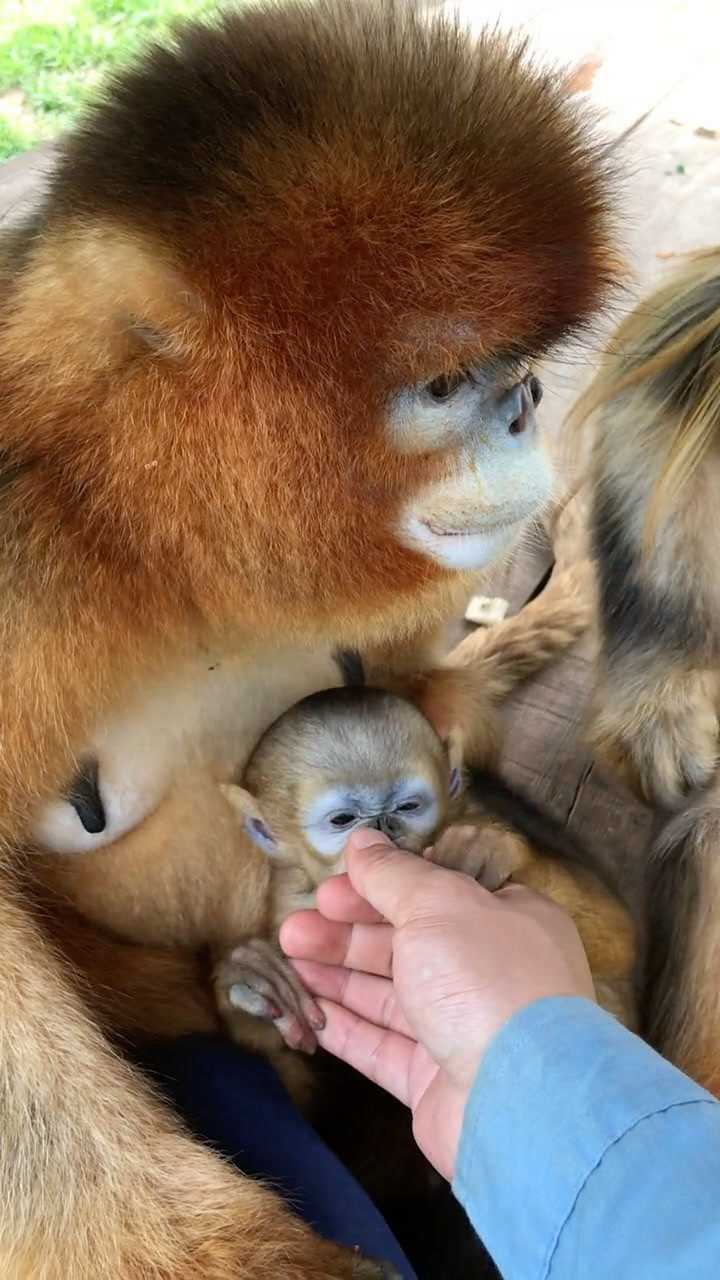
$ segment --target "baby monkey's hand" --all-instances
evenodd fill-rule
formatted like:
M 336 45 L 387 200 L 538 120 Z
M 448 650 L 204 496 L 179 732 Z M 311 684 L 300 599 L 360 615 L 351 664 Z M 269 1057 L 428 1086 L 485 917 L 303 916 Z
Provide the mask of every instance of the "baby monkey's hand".
M 452 825 L 445 830 L 434 845 L 424 849 L 423 857 L 440 866 L 470 875 L 486 889 L 493 892 L 502 887 L 512 875 L 518 872 L 527 861 L 530 855 L 529 847 L 524 839 L 491 819 L 486 819 L 472 823 Z
M 239 1011 L 273 1023 L 288 1047 L 313 1054 L 317 1046 L 316 1032 L 325 1026 L 325 1018 L 317 1003 L 305 988 L 293 968 L 274 944 L 262 938 L 255 938 L 235 946 L 217 965 L 214 975 L 215 992 L 221 1014 L 231 1023 L 233 1013 Z

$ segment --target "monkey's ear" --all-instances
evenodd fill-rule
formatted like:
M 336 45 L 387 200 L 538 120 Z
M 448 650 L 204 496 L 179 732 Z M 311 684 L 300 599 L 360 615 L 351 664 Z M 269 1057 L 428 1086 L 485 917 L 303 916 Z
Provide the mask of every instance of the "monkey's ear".
M 226 784 L 220 784 L 220 791 L 233 809 L 243 820 L 244 827 L 251 840 L 265 853 L 272 857 L 280 852 L 276 841 L 262 814 L 260 807 L 255 797 L 246 789 L 236 785 Z
M 464 739 L 461 729 L 456 726 L 450 730 L 445 739 L 448 755 L 448 760 L 450 768 L 450 776 L 449 789 L 451 798 L 457 796 L 462 788 L 463 772 Z

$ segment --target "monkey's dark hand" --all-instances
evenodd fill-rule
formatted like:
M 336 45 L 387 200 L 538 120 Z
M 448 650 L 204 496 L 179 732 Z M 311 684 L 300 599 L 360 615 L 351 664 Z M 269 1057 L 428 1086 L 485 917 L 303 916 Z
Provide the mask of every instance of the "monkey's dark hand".
M 522 837 L 508 830 L 493 820 L 488 819 L 473 823 L 451 825 L 443 832 L 435 844 L 424 850 L 423 857 L 437 865 L 472 876 L 485 888 L 493 892 L 502 887 L 514 873 L 518 872 L 527 860 L 530 850 Z
M 230 1022 L 233 1014 L 239 1011 L 273 1023 L 288 1047 L 312 1054 L 317 1046 L 316 1032 L 325 1026 L 325 1018 L 319 1006 L 306 989 L 295 971 L 276 946 L 262 938 L 255 938 L 234 947 L 217 965 L 214 975 L 214 985 L 220 1013 Z

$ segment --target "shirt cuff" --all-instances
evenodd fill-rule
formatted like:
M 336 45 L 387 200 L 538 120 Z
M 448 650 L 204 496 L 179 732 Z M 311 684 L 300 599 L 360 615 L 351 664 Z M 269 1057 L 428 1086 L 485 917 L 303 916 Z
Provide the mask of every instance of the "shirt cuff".
M 453 1189 L 501 1272 L 518 1279 L 544 1277 L 562 1231 L 583 1186 L 607 1149 L 643 1118 L 674 1105 L 712 1098 L 596 1005 L 580 997 L 555 997 L 538 1000 L 515 1015 L 492 1041 L 482 1061 L 466 1105 Z

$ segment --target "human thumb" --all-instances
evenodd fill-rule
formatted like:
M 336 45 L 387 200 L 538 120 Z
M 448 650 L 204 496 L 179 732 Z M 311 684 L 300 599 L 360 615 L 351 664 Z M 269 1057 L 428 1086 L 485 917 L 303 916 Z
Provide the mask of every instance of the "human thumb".
M 416 855 L 400 851 L 384 834 L 373 829 L 362 828 L 352 834 L 348 845 L 346 859 L 347 872 L 353 888 L 388 921 L 397 927 L 405 923 L 411 914 L 408 910 L 408 901 L 411 894 L 426 881 L 428 876 L 434 877 L 445 874 Z

